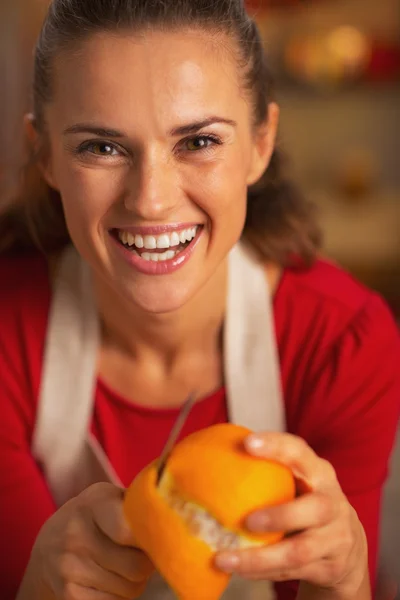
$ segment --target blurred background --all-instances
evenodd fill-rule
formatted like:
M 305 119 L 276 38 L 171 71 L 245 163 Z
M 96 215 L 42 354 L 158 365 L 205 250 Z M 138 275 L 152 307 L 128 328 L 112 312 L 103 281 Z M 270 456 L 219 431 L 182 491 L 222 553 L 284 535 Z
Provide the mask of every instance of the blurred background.
M 289 157 L 293 173 L 307 196 L 315 202 L 325 236 L 324 252 L 386 298 L 396 317 L 400 316 L 400 0 L 248 0 L 248 6 L 260 25 L 276 82 L 277 97 L 282 110 L 280 144 Z M 22 146 L 21 117 L 28 106 L 32 48 L 48 0 L 0 0 L 0 202 L 6 202 L 16 182 L 18 161 Z M 400 582 L 400 448 L 395 454 L 391 477 L 385 499 L 383 529 L 382 568 Z
M 282 109 L 281 128 L 281 141 L 292 162 L 292 168 L 305 193 L 316 203 L 325 235 L 325 252 L 386 297 L 396 314 L 400 316 L 400 45 L 400 0 L 249 0 L 249 4 L 261 26 L 277 85 L 277 96 Z

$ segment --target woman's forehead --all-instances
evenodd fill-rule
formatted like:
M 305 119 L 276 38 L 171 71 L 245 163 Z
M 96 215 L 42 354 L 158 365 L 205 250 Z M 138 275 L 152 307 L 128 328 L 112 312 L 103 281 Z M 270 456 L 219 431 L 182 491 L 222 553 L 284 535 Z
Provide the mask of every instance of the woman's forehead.
M 99 119 L 141 120 L 153 113 L 161 120 L 190 120 L 192 113 L 206 112 L 213 114 L 225 110 L 232 112 L 243 109 L 244 100 L 240 87 L 240 79 L 233 50 L 229 48 L 229 41 L 225 38 L 218 43 L 217 37 L 199 31 L 170 33 L 154 32 L 143 35 L 123 35 L 107 34 L 97 35 L 81 43 L 75 52 L 65 52 L 56 60 L 52 105 L 60 120 L 75 118 L 75 114 L 80 120 Z

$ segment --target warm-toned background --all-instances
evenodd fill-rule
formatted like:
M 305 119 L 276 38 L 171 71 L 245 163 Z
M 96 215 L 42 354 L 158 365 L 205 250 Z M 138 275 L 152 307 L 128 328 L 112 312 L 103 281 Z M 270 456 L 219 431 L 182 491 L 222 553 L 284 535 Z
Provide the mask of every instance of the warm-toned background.
M 287 7 L 258 12 L 278 80 L 278 95 L 282 108 L 282 141 L 293 160 L 293 168 L 306 193 L 317 203 L 325 233 L 325 250 L 331 256 L 386 296 L 396 312 L 400 316 L 400 6 L 399 0 L 334 0 L 294 1 L 282 0 L 275 4 Z

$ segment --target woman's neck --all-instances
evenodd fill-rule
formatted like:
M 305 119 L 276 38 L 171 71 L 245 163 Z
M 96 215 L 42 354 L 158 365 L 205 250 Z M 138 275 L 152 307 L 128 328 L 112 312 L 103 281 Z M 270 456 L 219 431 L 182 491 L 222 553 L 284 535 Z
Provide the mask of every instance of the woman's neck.
M 153 315 L 140 310 L 122 298 L 102 280 L 95 276 L 95 293 L 102 324 L 102 341 L 98 361 L 98 373 L 104 383 L 125 398 L 146 406 L 178 406 L 189 393 L 195 391 L 202 398 L 224 384 L 223 368 L 222 331 L 225 313 L 227 286 L 227 260 L 196 295 L 177 312 L 161 315 Z M 271 264 L 265 268 L 272 295 L 277 290 L 282 272 L 278 265 Z M 55 269 L 50 268 L 50 273 L 54 275 Z M 55 259 L 53 267 L 59 263 Z
M 139 361 L 150 357 L 170 368 L 184 356 L 207 352 L 220 345 L 222 325 L 224 319 L 226 299 L 227 260 L 219 268 L 213 276 L 190 301 L 174 312 L 165 314 L 150 314 L 127 302 L 104 282 L 96 278 L 95 285 L 98 307 L 102 321 L 104 343 L 119 349 L 127 356 Z

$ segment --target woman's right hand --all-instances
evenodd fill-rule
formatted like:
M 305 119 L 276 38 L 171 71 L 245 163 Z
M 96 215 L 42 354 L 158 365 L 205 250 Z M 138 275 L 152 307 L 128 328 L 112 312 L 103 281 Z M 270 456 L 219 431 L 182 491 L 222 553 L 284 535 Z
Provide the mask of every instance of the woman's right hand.
M 16 600 L 108 600 L 134 599 L 141 595 L 153 570 L 153 566 L 145 554 L 134 547 L 134 540 L 123 515 L 123 490 L 110 484 L 103 483 L 92 486 L 60 508 L 44 525 L 35 543 L 27 570 Z

